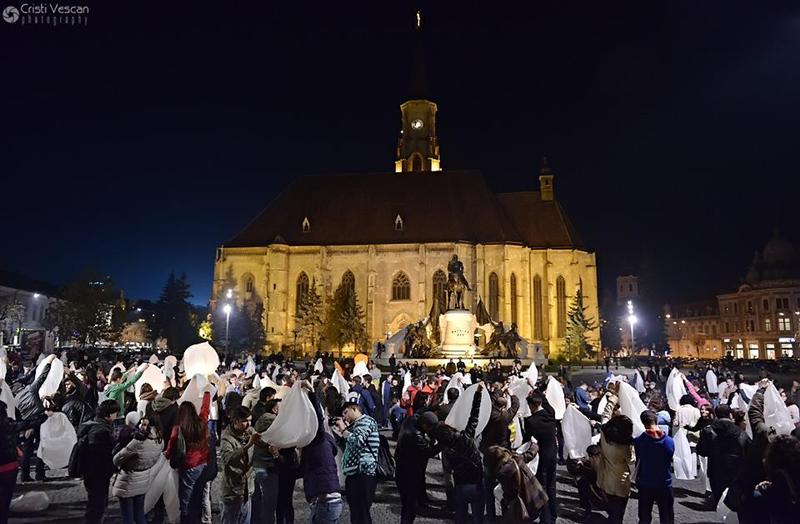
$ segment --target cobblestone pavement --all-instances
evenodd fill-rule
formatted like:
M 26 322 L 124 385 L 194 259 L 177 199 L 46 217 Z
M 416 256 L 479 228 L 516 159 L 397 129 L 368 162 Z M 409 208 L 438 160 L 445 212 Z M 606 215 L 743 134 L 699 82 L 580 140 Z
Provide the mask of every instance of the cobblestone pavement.
M 51 501 L 49 509 L 42 513 L 33 515 L 15 515 L 9 520 L 13 524 L 36 524 L 44 522 L 73 523 L 82 523 L 86 497 L 81 481 L 63 478 L 66 472 L 62 470 L 48 471 L 48 482 L 18 485 L 15 496 L 22 492 L 38 490 L 46 491 Z M 675 509 L 675 522 L 699 524 L 720 522 L 715 512 L 705 507 L 703 501 L 703 486 L 701 481 L 674 481 Z M 379 483 L 372 511 L 374 523 L 400 523 L 400 499 L 394 482 Z M 557 492 L 560 505 L 558 522 L 580 522 L 578 504 L 577 490 L 565 468 L 559 465 Z M 441 463 L 436 459 L 429 462 L 427 478 L 429 496 L 436 502 L 445 500 Z M 295 492 L 294 502 L 296 523 L 309 523 L 308 507 L 303 497 L 302 481 L 298 481 Z M 635 490 L 628 504 L 624 523 L 638 523 Z M 106 522 L 113 523 L 121 522 L 119 507 L 116 499 L 111 497 Z M 419 524 L 431 524 L 449 520 L 443 515 L 429 515 L 416 518 Z M 592 380 L 601 372 L 594 370 L 574 370 L 573 379 L 583 375 Z M 218 478 L 212 496 L 214 504 L 214 523 L 219 522 L 218 501 Z M 593 523 L 606 522 L 605 513 L 595 512 L 586 522 Z M 349 522 L 349 514 L 346 505 L 341 523 Z M 654 511 L 654 521 L 658 523 L 658 518 Z

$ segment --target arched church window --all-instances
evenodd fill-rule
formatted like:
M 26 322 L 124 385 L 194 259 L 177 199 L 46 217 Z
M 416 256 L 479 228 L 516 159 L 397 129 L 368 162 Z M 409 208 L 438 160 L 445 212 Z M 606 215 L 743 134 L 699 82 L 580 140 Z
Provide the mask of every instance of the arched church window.
M 247 293 L 253 293 L 255 289 L 255 284 L 254 277 L 249 273 L 242 276 L 242 286 L 246 294 Z
M 301 271 L 297 278 L 296 285 L 296 297 L 295 295 L 296 302 L 295 313 L 297 316 L 300 312 L 302 302 L 305 298 L 308 292 L 309 288 L 309 281 L 308 277 L 306 273 Z
M 355 291 L 355 277 L 353 273 L 348 269 L 343 275 L 341 281 L 341 285 L 342 287 L 351 291 Z
M 566 333 L 566 315 L 567 311 L 566 306 L 566 286 L 563 276 L 559 276 L 556 281 L 557 328 L 557 337 L 564 337 Z
M 434 300 L 439 300 L 440 306 L 442 310 L 445 310 L 447 305 L 446 300 L 447 278 L 445 274 L 442 270 L 438 270 L 434 273 L 432 282 L 433 296 Z
M 489 313 L 492 320 L 497 321 L 499 320 L 499 301 L 500 297 L 499 284 L 499 280 L 496 273 L 492 272 L 489 277 Z
M 539 275 L 535 275 L 533 281 L 533 287 L 534 329 L 534 338 L 538 340 L 543 339 L 543 311 L 542 288 L 542 280 Z
M 400 271 L 394 278 L 392 282 L 392 300 L 410 300 L 410 281 L 407 275 Z
M 398 214 L 395 219 L 395 230 L 398 231 L 403 231 L 404 227 L 404 225 L 402 217 Z
M 516 324 L 518 322 L 517 307 L 517 279 L 514 273 L 512 273 L 510 279 L 510 295 L 511 316 L 511 320 L 512 324 Z
M 309 217 L 305 217 L 302 222 L 302 233 L 306 233 L 310 232 L 310 222 L 308 218 Z

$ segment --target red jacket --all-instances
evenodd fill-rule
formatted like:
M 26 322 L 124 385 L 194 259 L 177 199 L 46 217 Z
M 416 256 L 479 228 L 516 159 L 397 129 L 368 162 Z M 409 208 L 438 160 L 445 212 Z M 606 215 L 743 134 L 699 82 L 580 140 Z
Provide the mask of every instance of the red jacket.
M 185 460 L 182 470 L 188 470 L 208 462 L 208 457 L 209 449 L 207 438 L 204 442 L 192 445 L 187 443 Z M 210 406 L 210 392 L 204 393 L 202 405 L 199 416 L 203 423 L 207 425 L 209 416 Z M 171 458 L 172 451 L 177 442 L 177 438 L 179 426 L 177 423 L 173 426 L 165 453 L 167 459 Z

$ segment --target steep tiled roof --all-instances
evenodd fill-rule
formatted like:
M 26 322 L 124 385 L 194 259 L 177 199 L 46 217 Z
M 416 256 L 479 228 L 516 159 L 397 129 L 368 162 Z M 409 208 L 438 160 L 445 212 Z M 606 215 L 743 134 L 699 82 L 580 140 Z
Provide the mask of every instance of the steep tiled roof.
M 581 241 L 558 202 L 542 202 L 537 192 L 494 194 L 478 171 L 446 171 L 432 173 L 374 173 L 305 177 L 295 180 L 257 217 L 228 243 L 225 247 L 266 246 L 280 240 L 289 245 L 329 245 L 415 243 L 463 241 L 478 243 L 517 243 L 535 247 L 581 247 Z M 395 230 L 395 219 L 399 213 L 403 223 L 402 231 Z M 307 216 L 311 229 L 304 233 L 302 225 Z

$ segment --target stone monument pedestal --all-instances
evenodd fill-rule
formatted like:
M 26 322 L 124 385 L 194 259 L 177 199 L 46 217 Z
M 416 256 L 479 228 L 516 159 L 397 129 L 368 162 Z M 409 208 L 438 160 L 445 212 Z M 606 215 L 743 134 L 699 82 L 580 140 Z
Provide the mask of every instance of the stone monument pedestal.
M 467 310 L 459 309 L 452 309 L 439 316 L 439 325 L 442 338 L 441 352 L 445 358 L 472 358 L 476 353 L 476 347 L 474 341 L 474 333 L 477 326 L 476 316 Z

